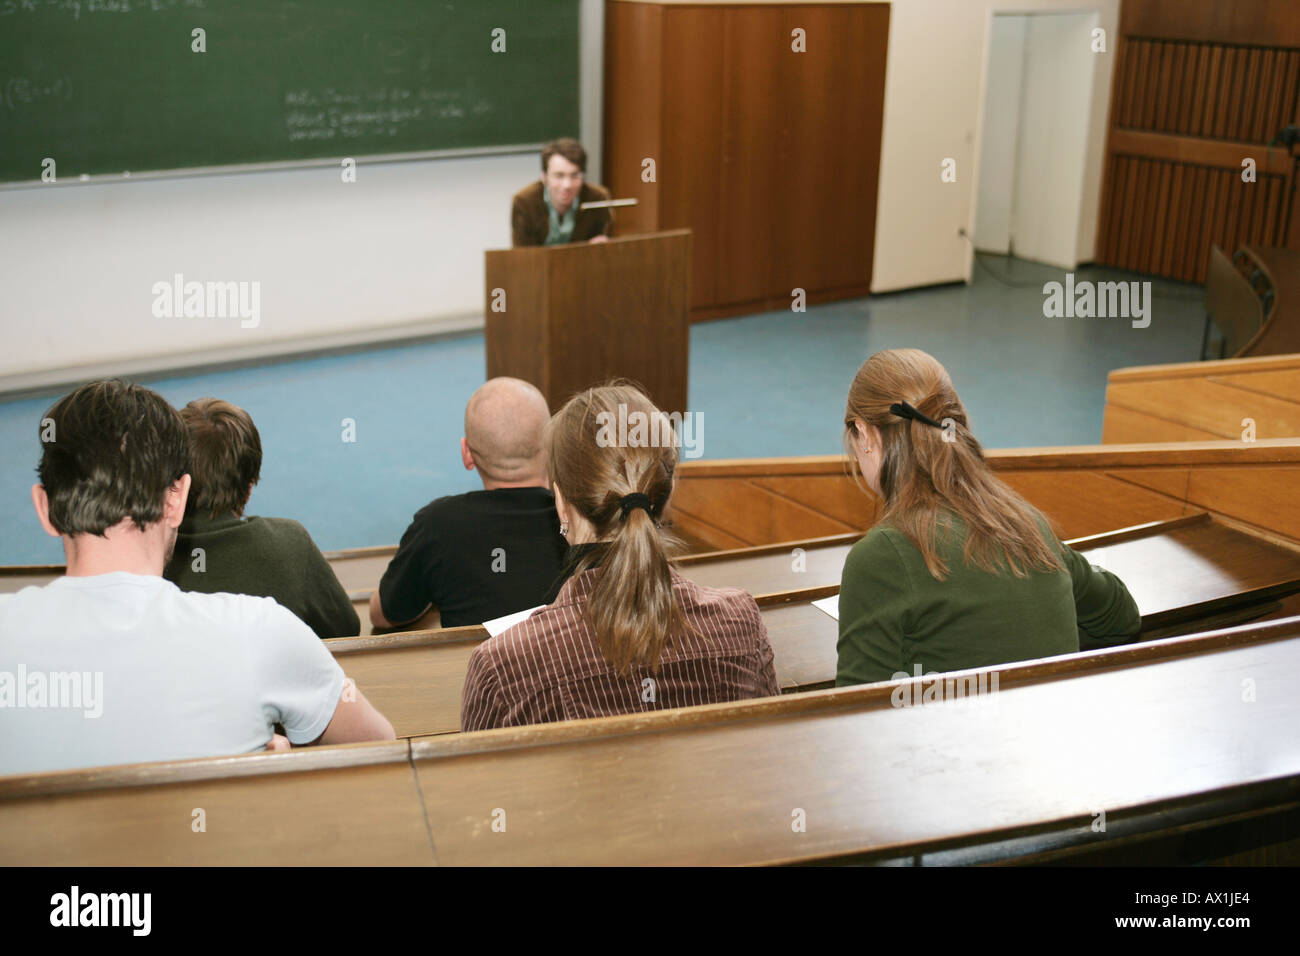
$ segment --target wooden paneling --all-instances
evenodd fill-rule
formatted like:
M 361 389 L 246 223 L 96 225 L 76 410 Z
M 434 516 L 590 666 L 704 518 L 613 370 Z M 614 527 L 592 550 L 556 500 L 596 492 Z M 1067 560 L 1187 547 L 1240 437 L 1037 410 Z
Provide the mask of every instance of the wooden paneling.
M 1126 36 L 1153 37 L 1231 44 L 1254 44 L 1271 43 L 1280 46 L 1300 47 L 1300 20 L 1293 0 L 1250 0 L 1226 3 L 1221 0 L 1125 0 L 1120 7 L 1120 30 Z
M 1300 5 L 1284 0 L 1231 4 L 1194 0 L 1186 4 L 1155 0 L 1128 0 L 1122 5 L 1096 258 L 1103 264 L 1199 283 L 1205 281 L 1211 244 L 1230 250 L 1245 244 L 1286 246 L 1300 244 L 1293 193 L 1298 159 L 1293 151 L 1268 146 L 1282 127 L 1300 118 Z M 1256 182 L 1242 183 L 1242 160 L 1249 157 L 1256 162 Z
M 1291 539 L 1300 538 L 1300 464 L 1268 470 L 1262 473 L 1232 468 L 1195 469 L 1190 472 L 1187 495 L 1188 504 L 1194 507 L 1211 508 L 1207 502 L 1233 501 L 1232 516 L 1260 528 L 1270 530 Z
M 1200 430 L 1180 423 L 1171 422 L 1159 417 L 1108 404 L 1105 411 L 1102 438 L 1103 443 L 1135 443 L 1139 442 L 1216 440 L 1226 436 Z
M 1107 443 L 1134 441 L 1156 442 L 1193 440 L 1202 437 L 1243 440 L 1246 433 L 1245 419 L 1253 420 L 1256 439 L 1300 437 L 1300 354 L 1117 369 L 1109 374 L 1102 440 Z
M 679 479 L 673 494 L 674 521 L 687 523 L 692 532 L 711 542 L 710 527 L 725 529 L 730 536 L 750 546 L 841 533 L 857 530 L 853 524 L 840 520 L 822 509 L 827 492 L 821 486 L 847 480 L 842 474 L 838 476 L 824 476 L 807 482 L 813 489 L 806 498 L 777 493 L 757 482 L 741 479 L 718 482 L 690 482 Z M 699 518 L 692 524 L 690 518 Z
M 602 178 L 616 198 L 637 198 L 638 205 L 616 209 L 615 235 L 628 235 L 657 231 L 662 221 L 658 185 L 642 181 L 642 159 L 653 158 L 658 163 L 664 148 L 662 107 L 664 102 L 657 88 L 663 73 L 664 44 L 658 41 L 663 29 L 663 13 L 660 5 L 635 3 L 605 3 L 605 112 Z M 681 222 L 673 228 L 694 224 Z
M 790 34 L 779 31 L 787 11 L 774 7 L 756 7 L 725 18 L 724 58 L 726 66 L 722 165 L 716 182 L 722 197 L 722 230 L 719 254 L 719 303 L 736 303 L 790 294 L 781 257 L 792 237 L 785 235 L 786 193 L 811 191 L 814 187 L 801 183 L 783 169 L 792 151 L 783 129 L 790 122 L 783 114 L 796 104 L 788 96 L 792 72 Z
M 1112 151 L 1108 167 L 1108 186 L 1103 201 L 1104 231 L 1099 238 L 1098 257 L 1105 264 L 1202 284 L 1208 275 L 1209 251 L 1213 244 L 1229 250 L 1248 244 L 1283 245 L 1288 231 L 1283 200 L 1292 178 L 1267 172 L 1271 165 L 1262 161 L 1257 182 L 1247 183 L 1241 181 L 1240 150 L 1234 166 L 1214 167 Z M 1170 197 L 1176 183 L 1190 177 L 1193 187 L 1181 190 L 1171 206 Z M 1258 149 L 1257 160 L 1282 151 Z M 1196 143 L 1185 141 L 1184 152 L 1196 153 Z M 1125 148 L 1141 141 L 1116 137 Z
M 725 85 L 722 46 L 725 41 L 724 11 L 715 7 L 692 7 L 672 11 L 662 19 L 664 69 L 662 75 L 662 97 L 656 97 L 656 108 L 671 107 L 671 122 L 667 129 L 655 129 L 662 148 L 644 157 L 657 157 L 657 181 L 642 188 L 656 198 L 659 228 L 691 228 L 694 234 L 691 308 L 695 310 L 720 301 L 719 281 L 726 226 L 722 211 L 722 189 L 718 178 L 724 166 L 722 131 L 725 127 Z M 643 117 L 620 115 L 616 130 L 664 122 L 662 117 L 651 113 Z M 644 96 L 652 95 L 651 72 L 645 73 Z M 657 35 L 648 31 L 632 41 L 653 47 L 643 38 Z
M 1220 40 L 1203 43 L 1125 37 L 1120 66 L 1123 99 L 1116 99 L 1114 123 L 1117 130 L 1144 130 L 1187 137 L 1267 144 L 1295 113 L 1300 90 L 1288 83 L 1300 63 L 1300 49 L 1224 46 Z M 1211 69 L 1216 60 L 1211 51 L 1220 52 L 1227 69 Z M 1159 62 L 1160 71 L 1141 71 L 1140 63 Z
M 636 196 L 641 202 L 631 226 L 644 230 L 689 227 L 695 232 L 693 318 L 790 307 L 792 290 L 804 289 L 809 303 L 862 294 L 869 288 L 873 251 L 889 4 L 652 4 L 609 1 L 606 5 L 607 41 L 605 114 L 606 182 L 618 196 Z M 646 157 L 656 159 L 656 182 L 642 182 L 640 162 Z M 792 50 L 793 30 L 804 30 L 806 52 Z
M 1053 520 L 1064 538 L 1102 533 L 1118 527 L 1182 516 L 1192 511 L 1207 510 L 1266 529 L 1300 542 L 1300 506 L 1271 506 L 1280 499 L 1294 500 L 1295 469 L 1300 466 L 1300 439 L 1261 440 L 1254 442 L 1160 443 L 1053 449 L 1011 449 L 987 453 L 993 470 Z M 679 468 L 676 496 L 688 503 L 726 501 L 732 495 L 745 495 L 748 506 L 727 511 L 727 533 L 754 544 L 771 543 L 771 508 L 787 508 L 782 531 L 796 530 L 797 506 L 813 513 L 824 492 L 801 501 L 792 482 L 775 506 L 758 496 L 777 498 L 760 484 L 773 478 L 820 476 L 820 480 L 854 486 L 844 471 L 844 456 L 811 456 L 803 458 L 684 462 Z M 805 527 L 824 528 L 836 520 L 820 511 Z M 1190 476 L 1205 474 L 1194 495 Z
M 1061 470 L 1045 472 L 1017 472 L 999 476 L 1052 520 L 1062 538 L 1071 538 L 1101 533 L 1115 528 L 1180 517 L 1188 513 L 1186 506 L 1180 501 L 1149 491 L 1102 471 L 1082 470 Z

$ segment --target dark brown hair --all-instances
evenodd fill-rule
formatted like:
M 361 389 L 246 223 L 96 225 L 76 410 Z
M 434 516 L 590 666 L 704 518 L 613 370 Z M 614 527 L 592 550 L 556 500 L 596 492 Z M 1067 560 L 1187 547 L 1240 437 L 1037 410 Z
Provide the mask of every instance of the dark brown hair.
M 668 554 L 681 546 L 659 526 L 672 490 L 678 439 L 670 421 L 635 385 L 616 382 L 575 395 L 551 420 L 545 433 L 550 477 L 568 503 L 592 525 L 598 541 L 606 543 L 599 553 L 601 561 L 586 610 L 603 655 L 620 674 L 626 674 L 634 664 L 656 668 L 673 634 L 684 634 L 688 625 L 673 590 Z M 621 508 L 621 498 L 634 492 L 648 496 L 651 508 Z M 597 559 L 594 553 L 580 562 L 575 573 L 581 573 Z M 645 422 L 648 428 L 619 428 L 619 422 Z
M 882 445 L 879 485 L 884 507 L 880 521 L 896 528 L 920 551 L 931 574 L 941 581 L 949 570 L 937 552 L 936 540 L 948 512 L 964 521 L 967 531 L 963 560 L 985 570 L 997 571 L 1002 563 L 1017 577 L 1027 577 L 1029 570 L 1050 571 L 1064 569 L 1060 556 L 1044 537 L 1045 520 L 1035 508 L 994 475 L 969 427 L 968 417 L 943 366 L 929 354 L 915 349 L 878 351 L 859 368 L 850 387 L 845 416 L 845 447 L 859 475 L 853 449 L 854 421 L 861 421 L 879 429 Z M 889 406 L 904 402 L 940 424 L 939 428 L 894 414 Z
M 542 171 L 547 172 L 550 158 L 555 155 L 559 155 L 577 166 L 585 174 L 587 162 L 587 153 L 580 143 L 574 139 L 566 137 L 553 140 L 545 145 L 541 153 Z
M 192 483 L 186 514 L 205 512 L 212 518 L 228 514 L 242 515 L 252 486 L 259 481 L 262 451 L 259 433 L 247 412 L 227 401 L 209 397 L 193 400 L 179 412 L 189 432 Z
M 177 412 L 161 396 L 145 387 L 116 380 L 89 382 L 55 403 L 44 415 L 38 432 L 43 447 L 37 472 L 49 500 L 49 522 L 63 535 L 93 534 L 100 536 L 129 516 L 139 530 L 162 519 L 167 489 L 188 471 L 189 449 L 185 428 Z

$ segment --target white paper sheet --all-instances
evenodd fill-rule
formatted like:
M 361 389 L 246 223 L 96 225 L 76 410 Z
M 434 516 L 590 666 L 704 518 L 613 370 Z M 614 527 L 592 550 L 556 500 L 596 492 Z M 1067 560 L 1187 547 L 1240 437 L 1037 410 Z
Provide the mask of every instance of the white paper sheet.
M 483 625 L 490 635 L 494 637 L 527 618 L 536 611 L 541 609 L 545 604 L 511 614 L 499 618 L 484 622 Z
M 833 618 L 838 620 L 839 616 L 838 606 L 839 594 L 811 602 L 815 606 Z

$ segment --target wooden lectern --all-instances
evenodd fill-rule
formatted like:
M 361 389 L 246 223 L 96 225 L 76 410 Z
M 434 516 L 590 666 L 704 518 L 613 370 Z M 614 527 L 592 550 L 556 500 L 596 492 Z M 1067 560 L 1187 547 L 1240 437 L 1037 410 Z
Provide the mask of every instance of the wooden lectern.
M 486 251 L 486 376 L 513 376 L 534 383 L 544 395 L 554 413 L 575 393 L 615 377 L 637 381 L 662 411 L 686 413 L 688 371 L 691 231 L 685 229 L 613 239 L 603 242 Z

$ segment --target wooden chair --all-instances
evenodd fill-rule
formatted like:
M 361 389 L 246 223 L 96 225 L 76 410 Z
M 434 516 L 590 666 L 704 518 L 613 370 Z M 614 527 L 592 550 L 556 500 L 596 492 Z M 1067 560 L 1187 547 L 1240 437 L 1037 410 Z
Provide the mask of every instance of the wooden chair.
M 1265 320 L 1264 307 L 1251 282 L 1243 276 L 1218 246 L 1211 247 L 1209 271 L 1206 283 L 1206 304 L 1207 312 L 1201 352 L 1201 359 L 1207 358 L 1211 323 L 1218 328 L 1220 335 L 1220 358 L 1237 355 L 1257 333 Z

